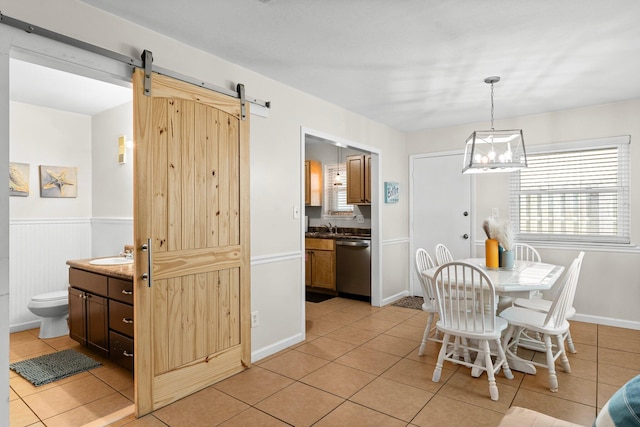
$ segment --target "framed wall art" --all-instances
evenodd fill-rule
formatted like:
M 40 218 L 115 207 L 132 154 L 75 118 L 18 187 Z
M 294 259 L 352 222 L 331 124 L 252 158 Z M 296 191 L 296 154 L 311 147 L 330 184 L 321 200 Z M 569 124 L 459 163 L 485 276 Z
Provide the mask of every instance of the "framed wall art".
M 29 179 L 30 165 L 25 163 L 20 163 L 10 162 L 9 167 L 9 195 L 12 196 L 27 197 L 29 194 Z
M 384 182 L 384 193 L 385 197 L 384 199 L 385 203 L 397 203 L 399 200 L 399 184 L 396 182 Z
M 73 198 L 77 197 L 77 167 L 47 166 L 41 165 L 39 168 L 40 174 L 40 196 L 44 198 Z

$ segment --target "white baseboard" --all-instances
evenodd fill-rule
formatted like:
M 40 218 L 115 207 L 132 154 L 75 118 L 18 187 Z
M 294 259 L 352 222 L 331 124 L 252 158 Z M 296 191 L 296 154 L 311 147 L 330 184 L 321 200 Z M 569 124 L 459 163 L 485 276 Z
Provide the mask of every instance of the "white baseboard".
M 252 351 L 251 356 L 252 363 L 254 363 L 278 352 L 300 343 L 304 341 L 304 337 L 303 334 L 297 334 L 293 336 L 280 341 L 268 346 L 255 351 Z
M 640 322 L 634 321 L 597 316 L 587 315 L 577 313 L 571 320 L 573 320 L 588 323 L 603 325 L 624 328 L 629 329 L 640 330 Z
M 33 321 L 21 323 L 19 324 L 11 325 L 9 331 L 10 333 L 19 332 L 32 329 L 39 328 L 40 326 L 40 320 L 33 320 Z
M 389 297 L 383 299 L 382 302 L 381 306 L 385 306 L 393 303 L 407 296 L 409 296 L 409 291 L 405 290 Z

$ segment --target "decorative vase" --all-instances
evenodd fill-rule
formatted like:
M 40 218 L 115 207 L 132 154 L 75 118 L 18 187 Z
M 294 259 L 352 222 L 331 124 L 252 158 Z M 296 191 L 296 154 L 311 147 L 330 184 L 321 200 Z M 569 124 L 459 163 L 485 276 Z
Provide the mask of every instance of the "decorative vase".
M 495 239 L 487 239 L 485 242 L 486 268 L 499 269 L 499 256 L 498 241 Z
M 513 269 L 514 267 L 514 252 L 509 250 L 505 250 L 502 254 L 502 268 L 507 269 Z

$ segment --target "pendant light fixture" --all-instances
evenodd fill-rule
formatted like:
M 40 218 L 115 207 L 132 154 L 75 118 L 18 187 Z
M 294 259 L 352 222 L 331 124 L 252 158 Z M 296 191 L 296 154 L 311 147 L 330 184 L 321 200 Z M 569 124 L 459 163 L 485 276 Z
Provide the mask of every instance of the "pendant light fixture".
M 334 178 L 334 182 L 333 185 L 335 186 L 339 186 L 343 185 L 343 182 L 342 177 L 340 174 L 340 154 L 341 154 L 339 145 L 337 145 L 337 159 L 336 170 L 336 174 Z
M 493 76 L 484 78 L 484 82 L 491 85 L 491 130 L 475 131 L 469 136 L 466 142 L 463 168 L 462 173 L 501 172 L 511 172 L 527 166 L 527 162 L 522 130 L 494 130 L 494 84 L 500 81 L 500 76 Z

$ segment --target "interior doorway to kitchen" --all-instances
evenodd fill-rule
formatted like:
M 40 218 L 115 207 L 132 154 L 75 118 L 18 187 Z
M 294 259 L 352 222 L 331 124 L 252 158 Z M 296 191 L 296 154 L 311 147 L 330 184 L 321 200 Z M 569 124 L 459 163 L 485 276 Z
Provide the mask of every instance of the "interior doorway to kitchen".
M 354 215 L 350 215 L 347 220 L 333 220 L 322 212 L 326 212 L 324 206 L 305 207 L 305 177 L 304 168 L 302 168 L 301 179 L 301 195 L 302 217 L 300 234 L 301 238 L 301 248 L 305 248 L 305 231 L 310 227 L 328 225 L 340 228 L 370 228 L 371 292 L 370 301 L 373 306 L 382 306 L 382 298 L 381 280 L 382 274 L 380 228 L 380 198 L 382 194 L 380 190 L 380 167 L 381 153 L 379 149 L 368 145 L 307 128 L 301 128 L 301 162 L 302 166 L 310 153 L 325 159 L 326 166 L 345 162 L 347 155 L 359 153 L 370 156 L 371 187 L 370 204 L 361 206 Z M 301 286 L 305 286 L 305 267 L 302 268 Z M 308 226 L 305 217 L 310 217 Z M 326 168 L 323 166 L 323 176 Z M 323 201 L 323 205 L 327 202 Z

